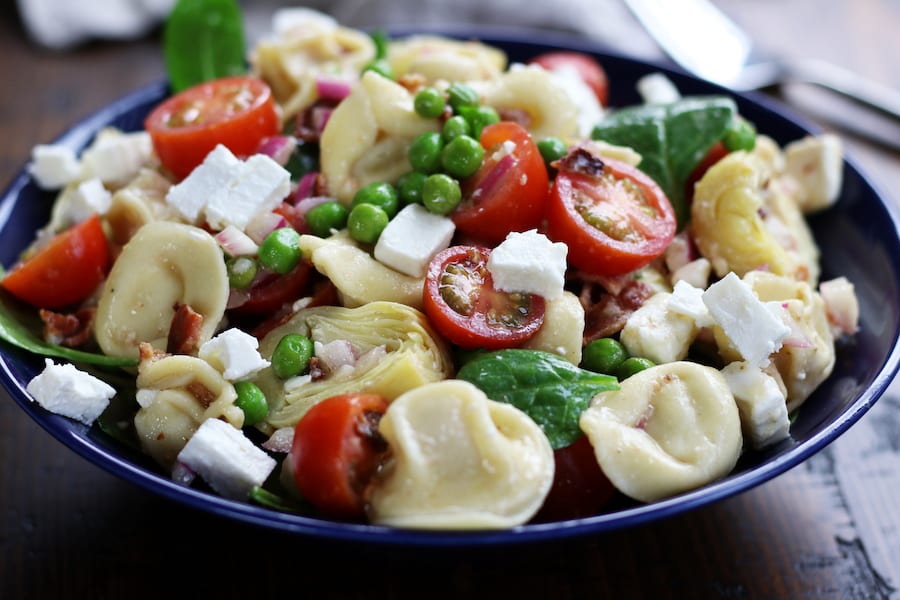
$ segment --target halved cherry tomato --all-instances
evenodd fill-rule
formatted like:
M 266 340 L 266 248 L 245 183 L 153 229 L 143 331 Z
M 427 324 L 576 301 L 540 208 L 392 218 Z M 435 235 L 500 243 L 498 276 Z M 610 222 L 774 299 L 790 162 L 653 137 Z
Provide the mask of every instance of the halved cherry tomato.
M 535 143 L 525 128 L 511 121 L 502 121 L 483 128 L 480 140 L 486 151 L 483 165 L 475 174 L 463 181 L 463 201 L 451 216 L 459 232 L 485 244 L 494 245 L 500 242 L 512 231 L 527 231 L 541 224 L 549 190 L 549 179 L 543 159 Z M 513 144 L 508 151 L 505 147 L 506 142 Z
M 645 265 L 662 253 L 670 243 L 676 231 L 676 216 L 667 196 L 651 178 L 636 168 L 626 163 L 604 157 L 598 164 L 603 168 L 598 172 L 561 169 L 555 179 L 547 211 L 547 234 L 549 238 L 568 244 L 568 261 L 583 271 L 599 275 L 617 275 L 627 273 Z
M 96 214 L 56 236 L 47 245 L 25 261 L 15 266 L 2 280 L 2 287 L 17 297 L 39 308 L 56 309 L 72 305 L 87 298 L 105 278 L 110 262 L 109 246 L 99 218 Z
M 426 275 L 423 297 L 424 311 L 437 331 L 451 342 L 465 349 L 483 349 L 492 350 L 518 346 L 536 333 L 543 323 L 545 311 L 545 299 L 539 295 L 500 291 L 495 289 L 487 264 L 491 249 L 477 246 L 453 246 L 437 254 L 430 263 Z
M 269 313 L 275 311 L 284 305 L 300 298 L 309 281 L 312 268 L 308 261 L 301 260 L 294 269 L 283 275 L 273 275 L 271 279 L 263 282 L 247 290 L 247 301 L 229 310 L 239 314 L 256 314 Z
M 600 467 L 587 436 L 582 436 L 569 446 L 554 451 L 555 466 L 554 479 L 550 490 L 541 508 L 535 517 L 535 521 L 543 522 L 576 519 L 598 514 L 615 494 L 615 489 Z
M 290 455 L 295 483 L 302 497 L 328 517 L 346 520 L 362 520 L 365 515 L 366 489 L 388 450 L 387 443 L 378 433 L 378 423 L 388 407 L 387 399 L 377 394 L 365 393 L 352 393 L 330 397 L 312 406 L 296 424 Z
M 685 197 L 689 204 L 693 198 L 695 184 L 699 181 L 709 168 L 727 155 L 729 151 L 721 141 L 714 144 L 694 170 L 690 174 L 686 183 L 685 192 Z
M 218 79 L 193 86 L 165 100 L 148 115 L 144 124 L 151 137 L 156 152 L 163 166 L 179 179 L 186 177 L 218 144 L 222 144 L 239 156 L 249 155 L 255 151 L 262 139 L 279 132 L 280 122 L 271 90 L 265 82 L 253 76 L 236 76 Z
M 589 55 L 572 51 L 557 51 L 541 54 L 528 61 L 533 64 L 538 64 L 551 71 L 569 67 L 574 68 L 585 82 L 592 90 L 603 107 L 608 106 L 609 86 L 607 74 L 599 62 Z

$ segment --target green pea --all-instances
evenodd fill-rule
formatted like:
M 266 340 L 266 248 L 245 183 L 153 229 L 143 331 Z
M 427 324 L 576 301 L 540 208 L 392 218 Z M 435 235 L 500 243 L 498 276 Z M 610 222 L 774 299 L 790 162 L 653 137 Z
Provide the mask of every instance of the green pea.
M 393 80 L 394 76 L 393 71 L 389 63 L 386 59 L 380 58 L 374 60 L 363 67 L 362 72 L 373 71 L 386 78 Z
M 730 123 L 722 139 L 723 144 L 729 152 L 742 150 L 747 151 L 751 151 L 755 148 L 756 134 L 756 129 L 750 122 L 740 116 L 736 116 Z
M 388 50 L 390 39 L 387 33 L 380 30 L 371 32 L 370 36 L 375 48 L 375 59 L 386 59 L 388 55 Z
M 346 225 L 349 212 L 347 208 L 337 201 L 327 201 L 308 210 L 305 214 L 305 219 L 308 226 L 313 234 L 321 238 L 329 237 L 333 231 L 343 229 Z
M 442 139 L 445 144 L 462 135 L 471 135 L 471 127 L 468 121 L 461 115 L 454 115 L 446 120 L 442 129 Z
M 459 113 L 469 124 L 472 132 L 471 136 L 479 140 L 483 129 L 486 126 L 500 121 L 499 113 L 493 107 L 487 106 L 464 106 L 459 108 Z
M 274 349 L 270 362 L 274 373 L 279 379 L 286 379 L 306 373 L 314 351 L 313 342 L 307 337 L 298 333 L 288 333 L 281 338 Z
M 417 171 L 409 171 L 400 177 L 397 183 L 398 197 L 402 205 L 417 203 L 421 204 L 422 200 L 422 188 L 427 175 Z
M 441 152 L 443 148 L 443 141 L 440 133 L 434 132 L 427 132 L 421 134 L 414 138 L 409 147 L 408 152 L 408 159 L 413 169 L 428 174 L 438 172 L 441 168 Z
M 590 342 L 583 348 L 581 366 L 584 368 L 598 373 L 609 374 L 615 373 L 617 368 L 628 358 L 628 352 L 620 342 L 614 338 L 601 338 Z
M 628 357 L 618 367 L 614 373 L 619 380 L 623 380 L 643 370 L 651 367 L 655 365 L 655 363 L 649 359 L 640 357 Z
M 458 113 L 460 108 L 464 106 L 477 106 L 479 103 L 479 97 L 476 91 L 470 86 L 464 83 L 458 82 L 454 82 L 449 87 L 447 91 L 448 101 L 454 112 Z
M 375 243 L 389 222 L 389 218 L 384 209 L 377 205 L 376 204 L 359 204 L 351 209 L 348 219 L 347 227 L 351 238 L 362 243 Z
M 548 169 L 551 168 L 551 163 L 564 157 L 567 153 L 568 149 L 566 144 L 560 139 L 556 137 L 548 137 L 538 141 L 537 146 L 540 153 Z
M 258 254 L 259 264 L 278 274 L 285 274 L 293 270 L 298 264 L 302 254 L 299 244 L 300 236 L 298 232 L 290 227 L 281 227 L 268 234 L 259 247 Z
M 459 183 L 454 179 L 448 175 L 440 173 L 429 176 L 424 182 L 422 192 L 422 198 L 423 204 L 428 211 L 435 214 L 446 215 L 452 213 L 459 204 L 461 200 L 461 191 Z
M 262 421 L 268 415 L 268 406 L 266 397 L 262 390 L 255 384 L 249 381 L 238 381 L 233 385 L 238 396 L 233 403 L 244 412 L 244 426 L 252 426 Z
M 431 87 L 425 87 L 418 92 L 414 99 L 414 109 L 418 115 L 424 118 L 432 119 L 441 116 L 445 110 L 446 104 L 443 94 L 435 88 Z
M 484 157 L 484 149 L 478 141 L 468 136 L 463 135 L 455 138 L 443 148 L 441 155 L 441 162 L 444 171 L 453 177 L 463 179 L 475 173 L 481 167 Z
M 258 266 L 256 261 L 249 257 L 242 256 L 229 258 L 226 262 L 226 266 L 230 287 L 236 289 L 243 290 L 249 288 L 256 276 L 258 271 Z
M 398 192 L 392 185 L 386 182 L 373 182 L 362 187 L 355 194 L 351 204 L 351 209 L 356 206 L 362 204 L 371 204 L 381 207 L 387 214 L 389 219 L 394 217 L 398 211 L 399 205 Z

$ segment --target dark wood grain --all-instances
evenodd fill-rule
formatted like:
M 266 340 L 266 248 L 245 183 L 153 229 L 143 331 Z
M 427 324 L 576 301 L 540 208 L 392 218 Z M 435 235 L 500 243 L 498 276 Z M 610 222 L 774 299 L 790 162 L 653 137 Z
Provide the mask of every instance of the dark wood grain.
M 651 525 L 566 542 L 464 551 L 421 551 L 326 543 L 264 530 L 202 513 L 147 493 L 93 466 L 61 445 L 27 417 L 4 392 L 0 397 L 0 598 L 47 598 L 274 597 L 381 598 L 519 597 L 566 598 L 898 598 L 900 576 L 900 389 L 895 385 L 850 431 L 804 464 L 737 497 Z M 0 181 L 6 184 L 25 161 L 33 144 L 47 140 L 110 100 L 164 76 L 157 36 L 129 43 L 94 43 L 67 54 L 55 54 L 29 46 L 8 6 L 0 25 L 0 71 L 5 77 L 0 100 Z M 900 4 L 894 1 L 730 0 L 717 3 L 734 15 L 766 46 L 783 54 L 821 56 L 900 88 Z M 894 199 L 900 187 L 900 157 L 895 152 L 845 133 L 849 155 Z M 837 126 L 818 115 L 839 106 L 844 118 L 865 120 L 871 117 L 805 86 L 790 86 L 779 97 L 797 104 L 828 130 Z

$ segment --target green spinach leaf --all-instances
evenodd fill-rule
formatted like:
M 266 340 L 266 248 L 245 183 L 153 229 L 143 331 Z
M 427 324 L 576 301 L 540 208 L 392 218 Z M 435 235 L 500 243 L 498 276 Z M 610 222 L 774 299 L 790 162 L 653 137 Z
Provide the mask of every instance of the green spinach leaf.
M 163 33 L 163 52 L 166 69 L 172 91 L 178 92 L 196 84 L 222 77 L 242 74 L 247 71 L 245 38 L 242 12 L 236 0 L 178 0 L 166 21 Z
M 471 382 L 493 400 L 512 404 L 526 413 L 542 428 L 554 449 L 565 447 L 577 440 L 582 434 L 578 424 L 581 414 L 588 406 L 591 398 L 598 392 L 619 389 L 616 377 L 596 373 L 579 368 L 563 358 L 549 352 L 521 349 L 509 349 L 485 353 L 472 358 L 458 371 L 457 378 Z
M 666 105 L 650 104 L 628 107 L 612 112 L 593 128 L 592 139 L 631 147 L 643 156 L 639 168 L 656 181 L 668 197 L 676 213 L 680 230 L 687 222 L 689 215 L 685 191 L 686 183 L 691 173 L 714 144 L 722 138 L 737 111 L 734 101 L 726 96 L 691 96 Z

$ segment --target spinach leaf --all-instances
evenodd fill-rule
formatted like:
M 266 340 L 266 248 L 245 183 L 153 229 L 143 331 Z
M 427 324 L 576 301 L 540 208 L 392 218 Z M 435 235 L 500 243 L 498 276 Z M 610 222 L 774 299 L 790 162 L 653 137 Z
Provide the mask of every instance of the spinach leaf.
M 236 0 L 178 0 L 166 21 L 163 33 L 163 52 L 166 69 L 172 91 L 178 92 L 199 83 L 227 76 L 244 74 L 247 70 L 243 15 Z
M 10 344 L 30 352 L 44 356 L 66 359 L 70 361 L 112 367 L 134 366 L 138 364 L 138 360 L 134 358 L 115 357 L 97 353 L 92 353 L 47 343 L 35 332 L 41 329 L 39 318 L 35 315 L 19 308 L 15 302 L 5 291 L 0 296 L 0 339 Z
M 593 128 L 592 139 L 631 147 L 644 157 L 638 167 L 656 181 L 668 197 L 678 218 L 679 230 L 687 223 L 689 212 L 685 195 L 685 187 L 690 174 L 714 144 L 722 138 L 737 111 L 734 101 L 726 96 L 691 96 L 666 105 L 650 104 L 628 107 L 612 112 Z
M 542 428 L 554 449 L 565 447 L 577 440 L 582 434 L 578 424 L 581 414 L 588 406 L 591 398 L 598 392 L 618 389 L 617 378 L 581 369 L 559 356 L 548 352 L 522 349 L 510 349 L 484 353 L 469 360 L 457 373 L 457 378 L 471 382 L 493 400 L 512 404 L 526 413 Z

